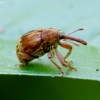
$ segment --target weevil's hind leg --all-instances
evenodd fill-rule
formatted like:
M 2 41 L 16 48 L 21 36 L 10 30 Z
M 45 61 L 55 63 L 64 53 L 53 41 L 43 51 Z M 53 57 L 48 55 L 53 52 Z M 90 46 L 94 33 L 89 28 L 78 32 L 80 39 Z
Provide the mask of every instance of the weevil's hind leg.
M 28 62 L 27 61 L 23 59 L 22 61 L 23 62 L 19 64 L 15 64 L 15 66 L 22 67 L 26 66 L 27 64 L 28 66 Z
M 21 52 L 17 52 L 19 53 L 17 54 L 20 59 L 19 60 L 23 63 L 14 65 L 17 66 L 19 66 L 20 67 L 28 65 L 28 61 L 33 59 L 33 57 L 32 57 L 27 54 Z
M 60 70 L 62 76 L 64 76 L 64 73 L 56 62 L 52 60 L 53 56 L 51 52 L 49 52 L 48 55 L 48 57 L 53 64 Z
M 65 59 L 60 52 L 56 49 L 55 50 L 56 54 L 58 59 L 63 66 L 68 67 L 73 70 L 78 70 L 70 65 L 72 63 L 70 62 L 65 61 Z
M 68 49 L 69 51 L 64 58 L 66 59 L 71 53 L 72 51 L 72 46 L 69 44 L 65 42 L 61 42 L 58 44 L 64 48 Z

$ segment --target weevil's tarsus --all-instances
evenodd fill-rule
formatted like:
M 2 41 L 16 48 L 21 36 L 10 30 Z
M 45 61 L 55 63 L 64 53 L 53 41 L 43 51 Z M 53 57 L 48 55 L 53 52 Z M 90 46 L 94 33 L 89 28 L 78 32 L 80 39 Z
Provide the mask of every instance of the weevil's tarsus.
M 60 52 L 56 49 L 55 48 L 55 52 L 56 54 L 58 59 L 62 65 L 63 66 L 68 67 L 72 70 L 77 70 L 77 69 L 71 66 L 70 65 L 72 61 L 66 61 L 65 59 Z
M 24 66 L 28 65 L 28 61 L 27 63 L 25 62 L 19 64 L 15 64 L 16 67 L 26 67 Z
M 78 70 L 70 65 L 74 62 L 70 61 L 66 61 L 65 59 L 66 65 L 65 67 L 69 67 L 72 71 L 73 70 L 77 71 Z

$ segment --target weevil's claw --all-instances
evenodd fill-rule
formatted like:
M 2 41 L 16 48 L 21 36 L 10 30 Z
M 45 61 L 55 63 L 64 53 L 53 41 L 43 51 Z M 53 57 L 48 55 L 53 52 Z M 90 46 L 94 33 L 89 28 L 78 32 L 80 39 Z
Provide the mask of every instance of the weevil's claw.
M 70 66 L 73 62 L 74 61 L 67 61 L 65 60 L 66 63 L 69 63 Z
M 77 69 L 71 66 L 69 66 L 70 69 L 76 71 L 77 71 Z
M 74 61 L 69 61 L 70 64 L 74 63 L 72 62 Z
M 61 71 L 61 76 L 64 77 L 64 72 Z
M 69 65 L 72 65 L 70 64 L 74 62 L 70 61 L 65 61 L 66 63 L 66 67 L 68 67 L 72 70 L 78 71 L 77 70 L 77 69 Z

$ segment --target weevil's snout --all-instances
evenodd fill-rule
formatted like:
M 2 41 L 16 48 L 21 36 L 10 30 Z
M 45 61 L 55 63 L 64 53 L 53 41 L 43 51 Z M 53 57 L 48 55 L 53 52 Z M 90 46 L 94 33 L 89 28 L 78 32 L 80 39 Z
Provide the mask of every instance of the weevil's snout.
M 81 39 L 77 38 L 67 35 L 63 34 L 59 34 L 59 38 L 62 39 L 67 39 L 78 42 L 84 45 L 87 45 L 87 42 Z

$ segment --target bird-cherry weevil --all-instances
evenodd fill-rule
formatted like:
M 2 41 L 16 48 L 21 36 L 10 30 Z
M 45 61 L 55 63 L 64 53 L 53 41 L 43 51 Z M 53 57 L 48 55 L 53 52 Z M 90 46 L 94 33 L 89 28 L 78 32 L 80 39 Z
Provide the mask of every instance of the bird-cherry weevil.
M 16 47 L 16 53 L 20 62 L 22 63 L 20 64 L 16 64 L 21 67 L 21 66 L 25 66 L 29 64 L 27 63 L 30 62 L 30 61 L 42 56 L 47 53 L 48 55 L 48 57 L 55 66 L 59 69 L 62 76 L 64 75 L 64 73 L 57 63 L 52 59 L 54 54 L 55 53 L 58 59 L 62 65 L 63 66 L 68 67 L 73 70 L 75 70 L 77 69 L 71 66 L 71 61 L 66 61 L 66 58 L 70 55 L 72 51 L 72 47 L 69 43 L 69 42 L 73 43 L 77 45 L 74 41 L 78 42 L 84 45 L 87 45 L 87 41 L 86 43 L 85 41 L 78 38 L 77 38 L 70 36 L 71 33 L 67 34 L 67 35 L 63 32 L 62 32 L 59 30 L 51 28 L 42 28 L 44 29 L 39 29 L 33 30 L 23 35 L 19 40 Z M 64 48 L 68 49 L 69 51 L 65 56 L 64 58 L 61 53 L 57 50 L 58 45 L 59 45 Z M 83 30 L 83 28 L 81 28 L 77 30 L 73 32 L 72 33 L 73 33 L 80 30 Z M 61 41 L 62 40 L 64 41 Z

